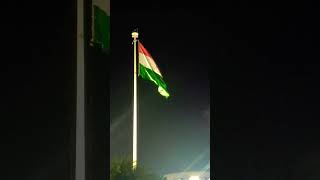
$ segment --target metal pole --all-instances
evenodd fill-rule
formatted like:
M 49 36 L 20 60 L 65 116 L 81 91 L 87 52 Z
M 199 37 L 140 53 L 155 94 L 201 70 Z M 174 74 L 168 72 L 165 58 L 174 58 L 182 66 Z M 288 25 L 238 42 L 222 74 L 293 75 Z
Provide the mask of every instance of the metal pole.
M 134 90 L 133 113 L 133 168 L 134 170 L 137 166 L 137 59 L 136 61 L 137 56 L 136 52 L 137 44 L 138 32 L 132 32 L 132 37 L 134 40 L 133 39 L 134 49 Z

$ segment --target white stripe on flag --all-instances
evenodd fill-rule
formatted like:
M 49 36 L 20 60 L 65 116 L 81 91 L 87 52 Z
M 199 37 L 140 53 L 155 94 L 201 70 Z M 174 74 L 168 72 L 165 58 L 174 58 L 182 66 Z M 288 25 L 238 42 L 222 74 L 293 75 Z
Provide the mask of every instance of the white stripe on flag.
M 139 53 L 139 63 L 145 67 L 153 71 L 162 77 L 162 75 L 160 71 L 156 65 L 154 61 L 151 57 L 147 56 L 144 54 L 140 52 Z
M 110 0 L 92 0 L 92 4 L 95 5 L 96 5 L 105 12 L 106 12 L 109 17 L 110 15 Z

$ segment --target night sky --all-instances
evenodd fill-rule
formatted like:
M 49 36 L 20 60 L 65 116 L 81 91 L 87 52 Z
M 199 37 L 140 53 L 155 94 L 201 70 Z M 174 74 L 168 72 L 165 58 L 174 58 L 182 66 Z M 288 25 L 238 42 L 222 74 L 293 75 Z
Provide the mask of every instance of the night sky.
M 4 2 L 1 7 L 5 8 L 1 12 L 1 39 L 2 43 L 1 58 L 1 122 L 1 161 L 3 169 L 0 178 L 9 180 L 22 179 L 34 180 L 39 179 L 59 179 L 63 180 L 70 179 L 71 175 L 72 134 L 75 117 L 75 68 L 74 64 L 75 56 L 75 36 L 74 7 L 73 2 L 57 1 L 46 6 L 36 1 L 30 2 Z
M 108 63 L 101 60 L 105 57 L 96 55 L 98 60 L 88 61 L 88 121 L 89 159 L 100 159 L 100 163 L 109 163 L 107 142 L 104 138 L 110 139 L 110 158 L 120 155 L 131 155 L 131 142 L 132 62 L 131 30 L 138 27 L 141 41 L 154 58 L 162 73 L 172 96 L 168 101 L 158 94 L 155 85 L 139 78 L 139 156 L 142 164 L 158 173 L 163 173 L 187 169 L 194 159 L 200 159 L 192 168 L 201 169 L 211 157 L 211 174 L 221 180 L 240 179 L 284 179 L 293 180 L 298 179 L 311 180 L 320 178 L 319 103 L 319 41 L 318 10 L 315 2 L 309 1 L 294 3 L 243 1 L 224 0 L 203 4 L 193 2 L 177 4 L 167 1 L 151 2 L 134 1 L 127 3 L 111 2 L 111 40 L 112 53 Z M 43 6 L 43 2 L 11 2 L 2 4 L 7 11 L 2 11 L 1 21 L 2 25 L 1 94 L 2 107 L 0 112 L 2 145 L 1 161 L 5 167 L 1 174 L 1 179 L 28 179 L 32 180 L 49 179 L 69 180 L 73 178 L 75 107 L 75 54 L 76 24 L 75 1 L 64 1 L 60 0 Z M 90 161 L 92 174 L 96 170 L 103 167 L 95 168 L 94 161 Z M 90 50 L 89 55 L 97 52 Z
M 214 54 L 212 59 L 211 92 L 214 92 L 210 103 L 215 107 L 212 113 L 214 140 L 211 156 L 217 179 L 319 179 L 320 158 L 319 127 L 319 82 L 319 49 L 318 42 L 319 38 L 317 20 L 318 10 L 314 8 L 314 2 L 305 1 L 298 4 L 292 3 L 251 2 L 219 1 L 216 5 L 213 15 L 215 20 L 214 27 Z
M 206 37 L 210 37 L 209 21 L 208 17 L 185 8 L 164 8 L 155 5 L 149 9 L 139 8 L 134 10 L 122 9 L 115 3 L 113 13 L 114 19 L 112 25 L 112 54 L 110 72 L 110 124 L 111 128 L 110 141 L 111 159 L 120 155 L 132 155 L 132 116 L 133 72 L 133 51 L 131 31 L 137 27 L 140 34 L 140 41 L 154 58 L 168 86 L 171 97 L 167 100 L 158 93 L 155 85 L 140 78 L 138 80 L 139 125 L 138 136 L 138 164 L 141 160 L 141 165 L 152 169 L 158 173 L 168 173 L 186 170 L 200 170 L 210 163 L 210 88 L 209 71 L 210 51 Z

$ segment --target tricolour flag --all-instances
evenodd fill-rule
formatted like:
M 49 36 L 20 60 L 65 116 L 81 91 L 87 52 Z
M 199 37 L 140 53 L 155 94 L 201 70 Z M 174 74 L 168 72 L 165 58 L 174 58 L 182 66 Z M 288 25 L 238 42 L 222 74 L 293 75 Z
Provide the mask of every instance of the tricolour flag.
M 164 82 L 163 77 L 161 73 L 154 60 L 150 54 L 139 41 L 138 45 L 139 57 L 139 75 L 144 79 L 150 80 L 151 81 L 155 83 L 158 87 L 158 92 L 163 96 L 167 98 L 170 96 L 168 92 L 166 83 Z
M 92 39 L 93 43 L 99 45 L 102 49 L 104 51 L 109 51 L 110 47 L 110 0 L 92 0 Z

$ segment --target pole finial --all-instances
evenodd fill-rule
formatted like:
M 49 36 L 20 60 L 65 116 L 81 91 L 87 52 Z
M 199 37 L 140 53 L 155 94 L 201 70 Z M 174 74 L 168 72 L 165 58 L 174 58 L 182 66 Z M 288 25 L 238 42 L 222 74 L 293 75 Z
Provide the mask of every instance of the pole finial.
M 132 33 L 131 36 L 132 34 L 132 38 L 137 39 L 139 34 L 138 33 L 138 28 L 135 28 Z

